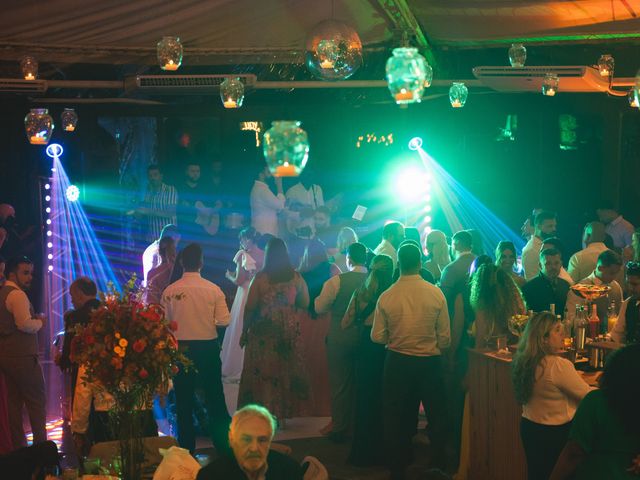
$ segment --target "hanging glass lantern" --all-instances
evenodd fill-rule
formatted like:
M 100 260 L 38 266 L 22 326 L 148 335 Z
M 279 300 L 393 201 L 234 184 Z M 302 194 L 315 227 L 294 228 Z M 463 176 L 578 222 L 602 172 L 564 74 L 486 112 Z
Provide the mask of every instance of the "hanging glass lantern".
M 406 104 L 420 102 L 425 88 L 430 85 L 433 77 L 433 71 L 424 58 L 416 48 L 395 48 L 393 51 L 393 56 L 388 59 L 386 65 L 386 76 L 390 92 L 397 104 Z
M 309 146 L 307 133 L 301 128 L 299 121 L 274 121 L 271 128 L 265 132 L 263 139 L 263 150 L 267 165 L 271 173 L 277 177 L 288 177 L 300 175 L 308 160 Z
M 220 96 L 224 107 L 229 109 L 234 108 L 240 108 L 242 105 L 244 97 L 244 85 L 238 76 L 234 78 L 227 78 L 220 84 Z
M 170 71 L 176 71 L 181 66 L 183 54 L 183 47 L 178 37 L 165 36 L 157 45 L 157 59 L 160 66 L 163 70 Z
M 558 90 L 559 86 L 559 77 L 555 74 L 549 73 L 545 75 L 542 84 L 542 91 L 543 95 L 548 96 L 555 96 Z
M 61 115 L 61 119 L 62 129 L 67 132 L 71 132 L 75 131 L 77 124 L 78 120 L 78 116 L 74 109 L 65 108 Z
M 640 106 L 640 102 L 638 96 L 638 89 L 634 87 L 634 88 L 629 91 L 627 97 L 628 97 L 629 105 L 634 108 L 639 108 Z
M 609 54 L 604 54 L 599 57 L 598 63 L 598 68 L 600 75 L 604 77 L 608 77 L 613 76 L 614 70 L 614 63 L 615 65 L 614 58 Z
M 38 73 L 38 62 L 34 57 L 30 56 L 26 56 L 22 58 L 20 63 L 22 74 L 25 80 L 36 80 Z
M 526 59 L 527 53 L 526 49 L 522 43 L 516 43 L 512 44 L 508 52 L 509 58 L 510 63 L 513 68 L 521 68 L 525 66 Z
M 25 132 L 30 143 L 34 145 L 45 145 L 49 142 L 54 126 L 53 121 L 47 109 L 31 109 L 30 113 L 26 115 L 24 120 L 25 124 Z
M 362 65 L 362 43 L 356 31 L 346 24 L 333 20 L 326 20 L 313 27 L 306 41 L 306 64 L 309 71 L 315 76 L 323 80 L 344 80 L 353 75 Z
M 453 82 L 449 90 L 449 97 L 452 108 L 461 108 L 465 105 L 468 95 L 468 89 L 463 82 Z

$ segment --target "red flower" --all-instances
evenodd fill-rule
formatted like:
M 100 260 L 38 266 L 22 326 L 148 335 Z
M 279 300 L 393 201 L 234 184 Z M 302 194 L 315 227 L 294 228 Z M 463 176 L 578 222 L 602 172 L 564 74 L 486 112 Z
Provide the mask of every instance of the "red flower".
M 95 344 L 95 338 L 93 335 L 89 334 L 85 336 L 85 341 L 87 345 L 91 345 Z
M 146 342 L 143 340 L 137 340 L 133 343 L 133 347 L 132 347 L 135 352 L 140 353 L 146 348 Z
M 169 323 L 169 327 L 173 332 L 177 331 L 178 327 L 178 325 L 176 321 L 172 321 Z
M 172 365 L 171 368 L 171 370 L 174 375 L 178 373 L 180 370 L 178 366 L 176 365 Z
M 142 368 L 139 372 L 138 374 L 141 379 L 146 379 L 149 375 L 148 371 L 146 369 Z

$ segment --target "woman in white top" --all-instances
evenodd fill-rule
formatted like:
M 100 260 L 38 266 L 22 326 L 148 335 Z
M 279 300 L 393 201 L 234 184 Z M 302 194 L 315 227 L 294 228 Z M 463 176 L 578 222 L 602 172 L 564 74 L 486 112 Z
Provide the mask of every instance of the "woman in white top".
M 564 330 L 563 324 L 550 312 L 542 312 L 537 314 L 529 321 L 521 338 L 512 365 L 512 376 L 516 399 L 523 407 L 520 432 L 527 460 L 528 480 L 548 480 L 558 457 L 567 440 L 570 426 L 578 404 L 591 389 L 576 370 L 570 361 L 558 355 L 563 348 Z

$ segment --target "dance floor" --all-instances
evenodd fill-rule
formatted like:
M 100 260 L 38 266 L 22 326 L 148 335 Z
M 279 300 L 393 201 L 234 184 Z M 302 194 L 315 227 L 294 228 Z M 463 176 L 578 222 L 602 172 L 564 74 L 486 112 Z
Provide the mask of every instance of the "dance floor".
M 348 465 L 346 461 L 350 447 L 348 443 L 336 444 L 329 441 L 318 432 L 330 421 L 329 417 L 306 417 L 288 420 L 285 429 L 278 432 L 274 441 L 290 446 L 294 457 L 300 461 L 307 456 L 314 456 L 322 462 L 329 472 L 331 479 L 342 480 L 383 480 L 389 478 L 388 472 L 382 468 L 359 468 Z M 69 428 L 63 419 L 64 404 L 65 403 L 63 377 L 56 365 L 45 361 L 43 367 L 47 389 L 47 417 L 49 438 L 57 443 L 63 457 L 62 461 L 63 465 L 73 466 L 77 465 Z M 238 384 L 224 384 L 226 401 L 231 412 L 235 411 L 238 389 Z M 414 478 L 421 478 L 419 471 L 424 471 L 429 450 L 423 445 L 416 445 L 416 454 L 419 461 Z M 197 453 L 213 454 L 213 446 L 207 437 L 199 437 L 197 441 Z M 169 432 L 167 422 L 162 420 L 157 423 L 162 434 Z M 30 426 L 25 415 L 25 431 L 30 432 Z

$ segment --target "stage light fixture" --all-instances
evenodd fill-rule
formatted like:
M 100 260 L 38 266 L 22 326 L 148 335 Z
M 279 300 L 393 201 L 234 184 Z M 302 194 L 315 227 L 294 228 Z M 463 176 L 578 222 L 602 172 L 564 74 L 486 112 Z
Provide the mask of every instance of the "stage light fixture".
M 76 202 L 79 198 L 80 192 L 77 186 L 73 185 L 69 185 L 66 190 L 65 195 L 67 199 L 71 202 Z
M 422 147 L 423 142 L 422 138 L 418 137 L 414 137 L 409 141 L 408 145 L 409 149 L 414 151 L 417 150 Z

